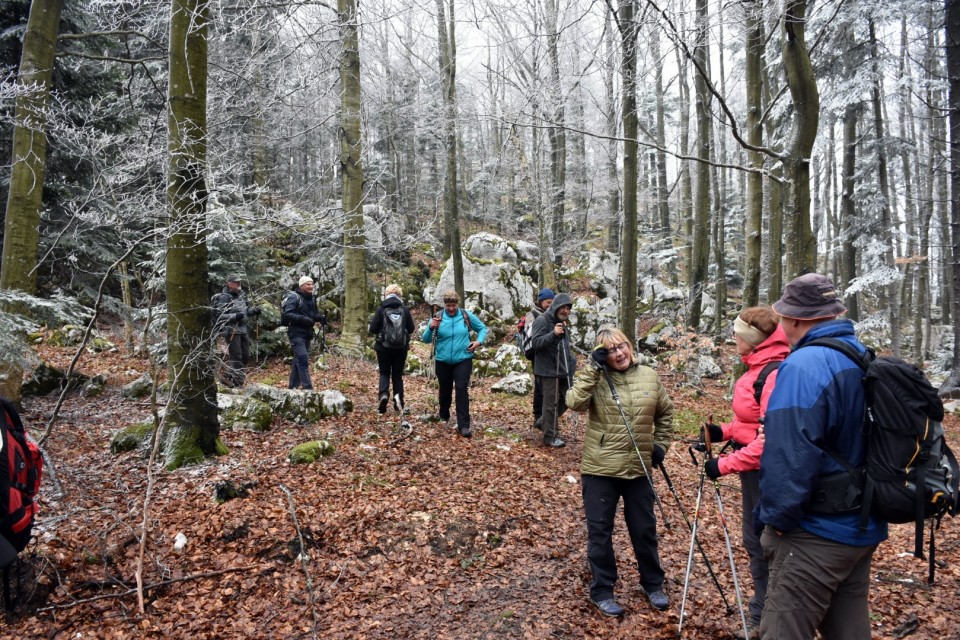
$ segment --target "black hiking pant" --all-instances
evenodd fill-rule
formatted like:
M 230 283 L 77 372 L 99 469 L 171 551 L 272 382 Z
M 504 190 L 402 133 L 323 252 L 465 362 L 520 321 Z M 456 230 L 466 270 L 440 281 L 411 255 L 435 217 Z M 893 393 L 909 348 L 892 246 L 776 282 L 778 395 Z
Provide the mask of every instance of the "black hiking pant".
M 439 385 L 439 417 L 443 420 L 449 419 L 453 393 L 455 389 L 457 425 L 459 429 L 470 429 L 470 420 L 469 383 L 472 370 L 472 357 L 453 364 L 449 364 L 437 360 L 435 368 Z
M 403 375 L 408 351 L 399 349 L 386 349 L 376 351 L 379 375 L 378 399 L 386 394 L 391 400 L 395 400 L 394 396 L 399 395 L 401 405 L 405 406 L 404 397 Z M 389 394 L 391 381 L 393 386 L 393 395 Z

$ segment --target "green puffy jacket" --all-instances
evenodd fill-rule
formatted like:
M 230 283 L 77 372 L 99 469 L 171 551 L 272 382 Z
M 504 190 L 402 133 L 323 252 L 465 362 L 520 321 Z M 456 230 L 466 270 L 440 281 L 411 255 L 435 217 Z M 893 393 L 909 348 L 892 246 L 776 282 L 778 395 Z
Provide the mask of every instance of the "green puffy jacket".
M 645 475 L 610 389 L 601 371 L 593 366 L 587 366 L 577 376 L 573 386 L 566 393 L 566 405 L 576 411 L 589 410 L 581 467 L 582 474 L 631 479 Z M 658 444 L 666 451 L 672 438 L 673 428 L 673 404 L 654 370 L 648 367 L 634 364 L 624 371 L 609 370 L 610 377 L 619 395 L 623 410 L 632 430 L 647 469 L 651 469 L 651 456 L 654 444 Z

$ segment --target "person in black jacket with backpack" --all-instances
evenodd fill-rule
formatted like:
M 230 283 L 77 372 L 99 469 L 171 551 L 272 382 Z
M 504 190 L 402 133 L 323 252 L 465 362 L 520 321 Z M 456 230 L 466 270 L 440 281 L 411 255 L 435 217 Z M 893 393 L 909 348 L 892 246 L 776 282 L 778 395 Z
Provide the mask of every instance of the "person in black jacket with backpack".
M 244 369 L 250 360 L 250 341 L 248 336 L 247 317 L 260 315 L 260 309 L 249 305 L 246 294 L 242 289 L 240 275 L 229 275 L 221 293 L 215 295 L 212 302 L 216 315 L 216 331 L 226 342 L 229 360 L 223 371 L 222 383 L 229 387 L 242 387 L 245 381 Z
M 400 413 L 405 405 L 404 400 L 403 373 L 409 348 L 410 335 L 416 330 L 410 309 L 402 303 L 402 288 L 396 284 L 390 284 L 385 288 L 384 297 L 369 325 L 368 331 L 377 336 L 373 347 L 377 354 L 379 374 L 378 401 L 378 412 L 383 415 L 386 411 L 390 396 L 389 392 L 391 379 L 393 383 L 394 409 Z
M 281 304 L 281 323 L 288 327 L 288 335 L 293 353 L 293 358 L 289 380 L 288 389 L 296 389 L 301 386 L 305 390 L 313 390 L 309 369 L 309 348 L 314 335 L 314 325 L 318 323 L 322 326 L 326 323 L 326 316 L 319 311 L 314 293 L 314 281 L 308 276 L 302 276 L 299 280 L 297 289 L 288 293 Z

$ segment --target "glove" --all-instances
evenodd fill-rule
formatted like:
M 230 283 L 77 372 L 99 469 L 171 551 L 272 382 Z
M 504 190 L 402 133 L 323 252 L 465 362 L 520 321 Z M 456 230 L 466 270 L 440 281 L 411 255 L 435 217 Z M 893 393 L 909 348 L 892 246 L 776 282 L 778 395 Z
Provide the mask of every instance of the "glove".
M 246 316 L 247 315 L 243 312 L 239 312 L 235 314 L 234 313 L 235 320 L 239 322 L 244 320 Z
M 700 436 L 701 442 L 705 442 L 707 440 L 704 436 L 704 430 L 708 430 L 711 443 L 718 443 L 724 440 L 723 430 L 720 426 L 708 421 L 702 428 Z
M 607 366 L 608 349 L 604 347 L 597 347 L 591 354 L 591 363 L 596 368 L 600 370 L 605 370 Z
M 651 456 L 651 460 L 653 467 L 657 467 L 662 464 L 666 453 L 664 448 L 658 444 L 654 444 Z
M 326 325 L 327 323 L 327 316 L 322 313 L 318 315 L 318 319 L 317 321 L 322 325 Z
M 705 472 L 708 477 L 712 480 L 716 480 L 720 478 L 722 474 L 719 469 L 719 458 L 711 458 L 706 461 L 704 466 Z
M 262 311 L 262 309 L 256 307 L 248 309 L 247 314 L 249 316 L 257 316 L 261 315 Z

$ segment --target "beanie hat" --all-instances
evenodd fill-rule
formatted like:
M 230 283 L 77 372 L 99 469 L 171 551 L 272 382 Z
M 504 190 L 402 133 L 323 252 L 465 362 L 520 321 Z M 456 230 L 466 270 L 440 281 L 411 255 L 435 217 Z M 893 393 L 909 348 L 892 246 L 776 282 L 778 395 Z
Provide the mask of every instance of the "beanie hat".
M 313 284 L 314 280 L 310 277 L 305 275 L 299 279 L 298 286 L 302 287 L 304 285 L 310 283 L 308 284 Z
M 545 287 L 541 289 L 538 295 L 537 300 L 538 303 L 544 300 L 548 299 L 552 299 L 556 297 L 554 292 L 550 289 Z

